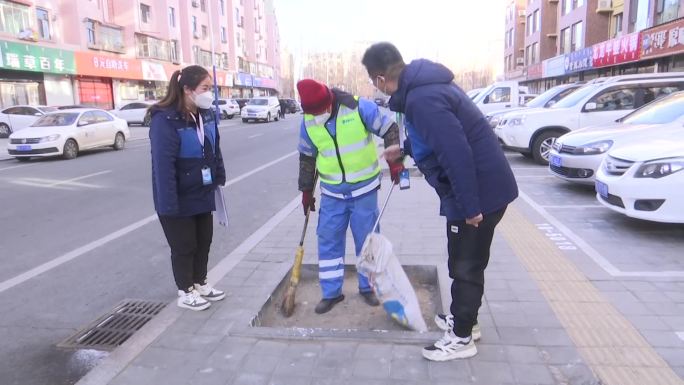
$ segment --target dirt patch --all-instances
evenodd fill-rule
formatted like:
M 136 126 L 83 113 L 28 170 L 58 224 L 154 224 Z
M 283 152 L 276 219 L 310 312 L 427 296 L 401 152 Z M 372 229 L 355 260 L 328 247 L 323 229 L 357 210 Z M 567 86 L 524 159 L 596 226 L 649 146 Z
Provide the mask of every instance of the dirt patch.
M 271 327 L 337 329 L 398 331 L 407 330 L 388 317 L 382 306 L 370 307 L 363 300 L 358 291 L 357 273 L 350 267 L 346 268 L 343 288 L 344 300 L 336 305 L 330 312 L 321 315 L 314 313 L 314 308 L 321 298 L 321 291 L 315 265 L 303 265 L 302 276 L 296 292 L 296 304 L 294 313 L 290 318 L 285 318 L 280 311 L 281 303 L 286 285 L 282 284 L 277 288 L 272 297 L 273 301 L 267 303 L 262 309 L 258 317 L 258 326 Z M 436 274 L 432 275 L 425 271 L 426 267 L 410 266 L 404 266 L 405 270 L 417 295 L 423 316 L 430 331 L 437 330 L 432 319 L 435 313 L 441 310 L 441 302 Z M 290 279 L 288 274 L 285 280 Z

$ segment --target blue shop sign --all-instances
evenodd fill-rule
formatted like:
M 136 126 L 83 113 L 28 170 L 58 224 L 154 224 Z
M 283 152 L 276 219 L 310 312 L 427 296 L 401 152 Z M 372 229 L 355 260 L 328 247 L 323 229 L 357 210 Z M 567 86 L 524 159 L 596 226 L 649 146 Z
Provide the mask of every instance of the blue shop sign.
M 252 87 L 253 85 L 253 78 L 251 74 L 243 73 L 237 73 L 235 79 L 235 85 L 241 86 Z
M 593 47 L 588 47 L 590 48 L 585 48 L 578 51 L 575 51 L 565 55 L 565 63 L 564 68 L 566 74 L 582 71 L 593 68 Z

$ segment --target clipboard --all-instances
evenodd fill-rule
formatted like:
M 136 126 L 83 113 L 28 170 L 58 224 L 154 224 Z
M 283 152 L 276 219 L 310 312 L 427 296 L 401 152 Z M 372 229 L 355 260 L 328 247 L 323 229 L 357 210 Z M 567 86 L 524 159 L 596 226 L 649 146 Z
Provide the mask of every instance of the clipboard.
M 227 228 L 228 222 L 228 217 L 227 206 L 226 204 L 222 186 L 218 186 L 215 190 L 215 195 L 216 217 L 219 224 Z

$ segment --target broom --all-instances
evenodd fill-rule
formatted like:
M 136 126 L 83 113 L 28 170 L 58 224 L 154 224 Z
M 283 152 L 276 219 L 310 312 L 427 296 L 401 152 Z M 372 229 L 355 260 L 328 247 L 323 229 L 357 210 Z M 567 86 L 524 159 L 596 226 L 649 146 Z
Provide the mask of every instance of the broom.
M 304 224 L 300 241 L 295 253 L 295 256 L 290 278 L 290 282 L 283 299 L 281 307 L 284 316 L 289 317 L 293 314 L 295 305 L 295 297 L 296 289 L 300 279 L 301 271 L 301 266 L 303 261 L 304 251 L 303 245 L 309 220 L 310 207 L 307 207 Z M 318 173 L 316 172 L 314 176 L 314 190 L 317 183 Z

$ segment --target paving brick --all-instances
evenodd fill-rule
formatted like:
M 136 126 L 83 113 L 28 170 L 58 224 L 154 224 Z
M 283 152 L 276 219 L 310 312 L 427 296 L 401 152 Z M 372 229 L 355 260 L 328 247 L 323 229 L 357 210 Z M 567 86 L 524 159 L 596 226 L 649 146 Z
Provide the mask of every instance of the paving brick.
M 134 365 L 145 367 L 154 368 L 170 369 L 182 367 L 191 372 L 197 369 L 200 364 L 211 354 L 211 352 L 197 351 L 185 351 L 163 348 L 153 347 L 149 347 L 142 352 L 134 361 Z
M 539 385 L 544 384 L 554 384 L 554 380 L 547 366 L 538 364 L 520 364 L 516 363 L 511 365 L 514 377 L 519 384 L 535 384 Z
M 564 329 L 560 328 L 538 328 L 534 334 L 534 338 L 537 345 L 542 346 L 574 346 L 567 333 Z
M 387 379 L 390 375 L 390 361 L 385 358 L 376 359 L 370 358 L 362 359 L 356 358 L 353 363 L 353 377 L 361 378 L 382 379 Z
M 684 341 L 678 338 L 674 331 L 663 331 L 645 330 L 641 332 L 642 336 L 654 347 L 665 347 L 680 348 L 684 348 Z
M 304 353 L 300 354 L 284 354 L 277 366 L 275 370 L 274 375 L 278 377 L 283 376 L 309 376 L 315 368 L 316 362 L 317 354 L 313 353 Z
M 269 374 L 273 372 L 278 365 L 280 361 L 280 357 L 274 355 L 252 354 L 250 353 L 244 357 L 243 361 L 241 366 L 244 371 L 252 373 Z
M 545 347 L 539 347 L 541 357 L 544 363 L 555 365 L 566 365 L 570 364 L 575 365 L 583 362 L 582 358 L 575 347 L 543 346 Z
M 457 380 L 470 380 L 472 374 L 469 362 L 468 360 L 453 360 L 455 361 L 441 362 L 428 361 L 428 369 L 430 378 L 436 380 L 444 379 Z
M 389 344 L 366 343 L 362 343 L 358 345 L 355 354 L 355 359 L 377 358 L 375 359 L 383 358 L 388 359 L 392 357 L 393 351 L 393 345 Z
M 275 341 L 267 340 L 261 340 L 256 342 L 249 354 L 258 355 L 269 355 L 278 356 L 282 355 L 289 346 L 286 342 Z
M 312 383 L 312 379 L 308 377 L 302 376 L 297 376 L 277 375 L 272 378 L 268 383 L 270 385 L 310 385 L 312 384 L 317 385 L 316 383 Z
M 535 333 L 532 328 L 528 327 L 500 327 L 496 330 L 498 330 L 499 335 L 502 342 L 507 345 L 536 346 L 535 337 Z
M 558 380 L 559 378 L 566 383 L 570 385 L 602 385 L 597 380 L 594 374 L 588 366 L 581 364 L 571 365 L 553 366 L 549 368 L 553 376 Z
M 420 346 L 412 345 L 397 344 L 393 346 L 393 352 L 392 356 L 393 360 L 423 360 L 422 353 L 422 349 Z
M 198 371 L 189 379 L 188 383 L 194 385 L 226 385 L 232 382 L 236 375 L 236 372 L 232 372 L 214 369 L 215 368 L 203 368 Z
M 492 362 L 481 362 L 473 361 L 470 362 L 472 373 L 473 383 L 478 384 L 484 384 L 489 385 L 500 384 L 511 381 L 513 374 L 511 367 L 508 363 Z
M 669 301 L 670 302 L 658 302 L 646 303 L 645 305 L 648 309 L 652 311 L 652 314 L 664 316 L 673 316 L 684 315 L 684 306 L 677 304 L 673 302 Z
M 661 317 L 653 315 L 647 316 L 631 316 L 627 317 L 629 322 L 638 330 L 659 330 L 664 331 L 674 329 L 667 324 L 669 323 L 665 320 L 668 316 Z M 675 318 L 671 321 L 675 321 L 677 317 L 673 317 Z
M 189 333 L 180 333 L 166 332 L 151 345 L 155 347 L 187 351 L 205 351 L 212 352 L 219 344 L 223 337 L 219 336 L 200 335 Z
M 429 376 L 428 361 L 424 359 L 412 359 L 393 359 L 390 366 L 390 377 L 399 380 L 426 380 Z
M 322 349 L 321 353 L 321 357 L 331 358 L 338 359 L 351 359 L 354 355 L 358 347 L 358 343 L 352 342 L 325 342 Z
M 510 363 L 533 364 L 540 364 L 544 362 L 540 351 L 537 347 L 525 346 L 508 346 L 506 348 L 507 358 Z
M 472 360 L 478 361 L 501 362 L 505 362 L 509 360 L 506 353 L 506 349 L 504 345 L 490 344 L 477 344 L 478 353 Z
M 256 373 L 251 373 L 243 372 L 238 374 L 231 384 L 232 385 L 267 385 L 269 382 L 269 376 L 264 374 Z
M 494 322 L 497 327 L 518 327 L 516 328 L 525 327 L 529 327 L 530 323 L 527 316 L 523 313 L 500 313 L 493 316 Z
M 674 303 L 670 298 L 660 291 L 637 291 L 633 293 L 640 301 L 645 302 L 662 302 L 670 304 Z
M 113 385 L 149 385 L 151 384 L 186 385 L 193 372 L 178 366 L 175 370 L 157 368 L 143 367 L 135 365 L 127 366 L 126 370 L 121 373 L 109 383 Z
M 320 357 L 316 363 L 316 367 L 311 376 L 323 379 L 328 378 L 347 378 L 352 376 L 354 367 L 352 358 Z

